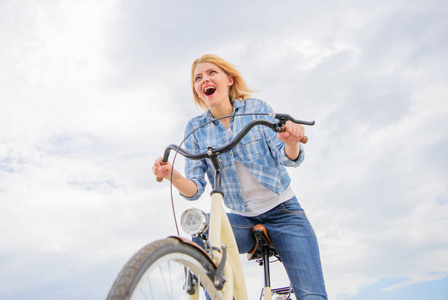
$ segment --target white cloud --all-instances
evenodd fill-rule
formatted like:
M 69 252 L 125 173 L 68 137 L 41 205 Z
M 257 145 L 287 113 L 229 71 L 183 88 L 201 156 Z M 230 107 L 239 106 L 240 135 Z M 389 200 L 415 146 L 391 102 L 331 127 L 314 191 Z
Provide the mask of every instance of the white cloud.
M 434 274 L 420 274 L 404 282 L 385 289 L 382 291 L 390 291 L 396 289 L 403 288 L 410 285 L 423 282 L 440 280 L 444 278 L 448 275 L 447 273 L 438 273 Z
M 279 112 L 287 112 L 298 118 L 317 120 L 316 126 L 306 129 L 311 140 L 306 147 L 306 161 L 299 169 L 291 171 L 295 189 L 318 235 L 330 298 L 344 299 L 383 278 L 402 277 L 410 280 L 385 289 L 389 290 L 446 276 L 446 252 L 447 204 L 446 163 L 448 106 L 446 102 L 446 21 L 442 16 L 445 5 L 441 2 L 405 4 L 388 2 L 368 3 L 298 3 L 291 1 L 283 5 L 265 2 L 270 7 L 231 3 L 209 8 L 192 3 L 161 4 L 100 1 L 61 3 L 28 1 L 19 4 L 1 3 L 4 14 L 0 26 L 2 52 L 0 78 L 0 228 L 4 247 L 0 250 L 2 298 L 45 294 L 48 299 L 103 298 L 122 265 L 132 253 L 147 242 L 175 233 L 166 184 L 155 184 L 151 174 L 152 161 L 161 154 L 167 144 L 180 142 L 186 121 L 198 113 L 191 98 L 189 75 L 192 60 L 207 52 L 216 53 L 237 65 L 250 85 Z M 252 287 L 259 269 L 249 263 L 245 263 Z M 192 204 L 175 195 L 177 214 Z M 196 203 L 207 210 L 205 197 Z M 276 278 L 284 278 L 280 270 L 275 270 Z

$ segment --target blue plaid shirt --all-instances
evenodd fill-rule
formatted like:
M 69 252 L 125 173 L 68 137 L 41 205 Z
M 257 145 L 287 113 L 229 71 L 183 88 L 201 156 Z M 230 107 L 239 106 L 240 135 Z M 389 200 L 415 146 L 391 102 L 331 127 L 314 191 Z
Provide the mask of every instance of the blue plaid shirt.
M 287 157 L 284 150 L 285 144 L 276 138 L 277 133 L 265 126 L 258 125 L 252 128 L 249 132 L 233 150 L 219 156 L 222 172 L 222 190 L 224 194 L 224 203 L 229 209 L 245 212 L 245 205 L 237 172 L 234 161 L 240 161 L 263 186 L 280 195 L 287 189 L 291 180 L 284 166 L 297 167 L 304 160 L 304 149 L 300 143 L 300 156 L 294 161 Z M 217 148 L 227 144 L 241 131 L 246 124 L 253 120 L 263 118 L 275 122 L 275 118 L 270 116 L 251 115 L 249 116 L 237 116 L 230 118 L 232 135 L 229 137 L 223 124 L 219 121 L 214 121 L 193 133 L 185 142 L 185 149 L 193 153 L 203 152 L 210 146 Z M 206 159 L 193 161 L 187 158 L 185 168 L 185 176 L 196 183 L 198 190 L 197 194 L 192 197 L 181 196 L 189 200 L 196 200 L 201 196 L 207 183 L 204 178 L 206 173 L 213 187 L 215 170 L 210 160 Z M 262 100 L 251 98 L 244 101 L 240 100 L 233 100 L 233 115 L 249 113 L 274 113 L 271 107 Z M 198 127 L 214 119 L 209 111 L 190 120 L 187 125 L 185 132 L 185 136 Z

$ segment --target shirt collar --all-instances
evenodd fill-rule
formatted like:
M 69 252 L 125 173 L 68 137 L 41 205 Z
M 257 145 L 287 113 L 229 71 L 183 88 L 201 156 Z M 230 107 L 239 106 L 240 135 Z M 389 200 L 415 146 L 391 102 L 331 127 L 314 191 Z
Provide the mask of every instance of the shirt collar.
M 234 99 L 232 102 L 233 106 L 233 115 L 236 114 L 237 110 L 242 107 L 245 106 L 245 101 L 241 100 Z M 209 109 L 202 115 L 201 119 L 205 122 L 211 121 L 214 120 L 214 119 L 210 111 L 210 109 Z
M 238 109 L 244 106 L 245 106 L 245 101 L 241 100 L 238 100 L 234 99 L 232 103 L 233 103 L 233 114 L 235 114 Z

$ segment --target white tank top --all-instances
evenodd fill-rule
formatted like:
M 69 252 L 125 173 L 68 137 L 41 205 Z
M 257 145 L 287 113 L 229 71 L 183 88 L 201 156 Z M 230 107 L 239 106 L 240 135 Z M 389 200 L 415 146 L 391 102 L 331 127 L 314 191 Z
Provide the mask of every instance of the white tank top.
M 250 172 L 243 164 L 242 162 L 235 161 L 238 176 L 240 181 L 243 198 L 245 202 L 245 212 L 231 210 L 232 213 L 250 217 L 257 216 L 270 210 L 282 203 L 294 197 L 294 192 L 290 186 L 280 195 L 273 192 L 261 184 Z M 230 129 L 227 129 L 227 134 L 231 135 Z

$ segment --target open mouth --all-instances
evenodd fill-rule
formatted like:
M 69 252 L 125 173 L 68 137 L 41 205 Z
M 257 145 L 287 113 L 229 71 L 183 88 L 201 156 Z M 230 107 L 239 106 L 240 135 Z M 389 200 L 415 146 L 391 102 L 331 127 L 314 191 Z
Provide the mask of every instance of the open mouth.
M 216 90 L 216 88 L 212 86 L 208 86 L 204 88 L 204 94 L 207 96 L 211 96 Z

